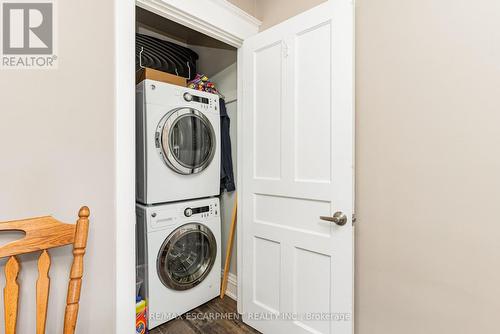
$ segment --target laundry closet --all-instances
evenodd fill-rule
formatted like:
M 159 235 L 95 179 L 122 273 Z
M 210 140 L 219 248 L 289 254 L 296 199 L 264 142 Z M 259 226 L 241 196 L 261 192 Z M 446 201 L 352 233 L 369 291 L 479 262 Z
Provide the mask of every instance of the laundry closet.
M 137 9 L 137 41 L 144 44 L 136 50 L 136 66 L 148 78 L 148 71 L 141 68 L 166 64 L 162 70 L 174 76 L 164 80 L 179 80 L 181 84 L 166 84 L 146 79 L 137 85 L 136 137 L 137 141 L 137 237 L 138 293 L 147 303 L 151 328 L 173 324 L 170 319 L 218 296 L 220 290 L 237 296 L 237 303 L 231 311 L 242 315 L 241 322 L 263 333 L 352 333 L 353 294 L 354 148 L 353 2 L 348 0 L 331 0 L 263 31 L 258 31 L 259 21 L 224 1 L 139 1 L 139 6 L 148 10 Z M 232 257 L 233 264 L 226 289 L 220 289 L 222 265 L 234 208 L 235 192 L 220 192 L 217 182 L 228 175 L 227 162 L 232 161 L 234 174 L 238 171 L 238 201 L 237 258 Z M 167 54 L 167 60 L 147 48 L 148 39 Z M 230 131 L 220 114 L 224 108 L 220 103 L 223 97 L 230 121 Z M 144 310 L 144 303 L 138 300 L 137 310 Z M 264 315 L 264 319 L 249 316 Z M 232 148 L 226 149 L 230 139 Z
M 236 179 L 237 49 L 220 41 L 148 11 L 136 7 L 136 105 L 136 216 L 136 263 L 137 267 L 136 288 L 138 315 L 150 330 L 218 296 L 220 288 L 231 224 L 234 217 L 236 192 L 235 187 Z M 232 253 L 227 294 L 234 299 L 236 292 L 236 257 L 234 244 Z M 146 308 L 149 315 L 149 323 L 146 319 Z

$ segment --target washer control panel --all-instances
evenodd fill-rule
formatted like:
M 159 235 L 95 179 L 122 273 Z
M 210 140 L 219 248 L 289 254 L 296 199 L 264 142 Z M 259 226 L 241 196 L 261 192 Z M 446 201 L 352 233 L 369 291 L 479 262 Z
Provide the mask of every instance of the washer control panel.
M 184 216 L 186 217 L 190 217 L 194 215 L 200 215 L 197 217 L 207 218 L 210 216 L 218 216 L 219 212 L 218 204 L 214 203 L 209 205 L 197 207 L 188 207 L 184 209 Z
M 147 229 L 147 233 L 168 229 L 171 229 L 187 223 L 198 222 L 211 222 L 207 224 L 215 223 L 219 220 L 220 214 L 220 208 L 219 199 L 215 197 L 211 198 L 182 202 L 144 207 L 138 206 L 137 212 L 143 212 L 142 218 Z

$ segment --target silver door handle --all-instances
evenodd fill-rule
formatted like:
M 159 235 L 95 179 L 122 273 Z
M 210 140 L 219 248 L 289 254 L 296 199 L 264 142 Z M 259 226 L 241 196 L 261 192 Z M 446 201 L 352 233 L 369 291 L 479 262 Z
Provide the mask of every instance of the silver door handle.
M 320 216 L 320 219 L 323 220 L 327 221 L 332 222 L 340 226 L 342 226 L 346 224 L 347 222 L 347 217 L 343 212 L 337 211 L 332 217 L 326 216 Z

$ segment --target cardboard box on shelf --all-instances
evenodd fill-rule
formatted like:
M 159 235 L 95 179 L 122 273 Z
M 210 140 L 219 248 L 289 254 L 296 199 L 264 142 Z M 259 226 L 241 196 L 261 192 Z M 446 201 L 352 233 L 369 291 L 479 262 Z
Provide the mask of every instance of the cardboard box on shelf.
M 149 79 L 162 82 L 173 84 L 185 87 L 187 86 L 187 80 L 186 78 L 175 75 L 157 70 L 149 68 L 143 68 L 136 72 L 136 85 L 146 79 Z

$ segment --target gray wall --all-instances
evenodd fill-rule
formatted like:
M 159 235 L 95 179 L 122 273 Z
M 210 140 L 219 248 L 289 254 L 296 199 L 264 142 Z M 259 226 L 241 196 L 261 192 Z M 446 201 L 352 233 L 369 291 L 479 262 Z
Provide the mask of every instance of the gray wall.
M 326 0 L 256 0 L 256 17 L 262 21 L 261 30 L 264 30 L 291 17 L 296 15 L 326 1 Z
M 264 30 L 274 25 L 313 7 L 327 0 L 228 0 L 232 3 L 248 13 L 262 21 L 261 30 Z
M 256 17 L 256 4 L 257 0 L 227 0 L 237 6 L 251 15 Z
M 493 0 L 411 0 L 403 1 L 381 0 L 357 0 L 357 137 L 356 156 L 358 228 L 356 253 L 357 285 L 357 332 L 365 334 L 386 334 L 491 333 L 498 332 L 498 312 L 500 308 L 499 226 L 497 214 L 500 198 L 500 2 Z
M 0 221 L 51 214 L 64 222 L 75 223 L 79 206 L 86 204 L 91 210 L 90 232 L 85 263 L 85 271 L 77 333 L 114 333 L 114 257 L 115 247 L 114 230 L 115 226 L 114 207 L 114 135 L 113 28 L 113 2 L 90 1 L 58 1 L 59 66 L 57 70 L 0 70 L 0 132 L 1 142 L 0 185 Z M 62 333 L 63 319 L 69 271 L 72 257 L 70 247 L 52 250 L 51 285 L 47 333 Z M 21 257 L 22 270 L 20 277 L 21 295 L 18 333 L 35 333 L 34 296 L 36 276 L 36 256 Z M 0 243 L 13 239 L 2 235 Z M 3 329 L 3 316 L 0 325 Z

